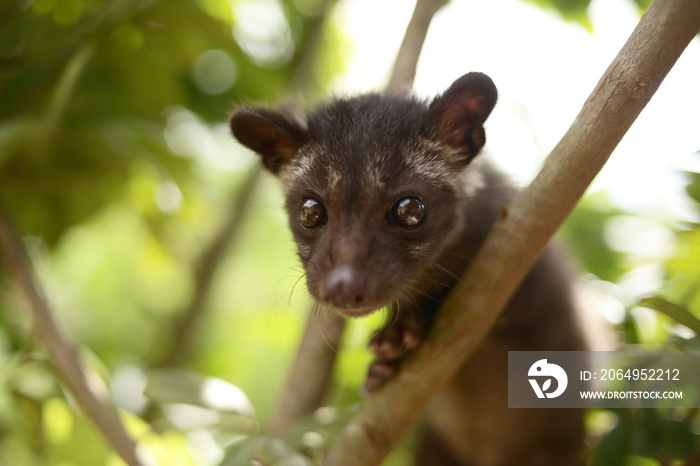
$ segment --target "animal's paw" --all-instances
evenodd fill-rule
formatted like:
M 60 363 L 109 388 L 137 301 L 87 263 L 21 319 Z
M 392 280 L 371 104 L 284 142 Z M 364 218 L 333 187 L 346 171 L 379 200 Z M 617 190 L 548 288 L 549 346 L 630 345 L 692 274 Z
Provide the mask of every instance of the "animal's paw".
M 371 392 L 383 385 L 396 371 L 401 360 L 407 354 L 414 350 L 423 339 L 426 331 L 426 320 L 416 316 L 406 316 L 396 321 L 384 328 L 374 333 L 369 342 L 369 347 L 375 357 L 375 361 L 370 365 L 365 383 L 362 391 L 366 394 Z
M 369 367 L 367 377 L 361 391 L 363 395 L 367 395 L 383 385 L 396 371 L 398 367 L 398 361 L 380 361 L 374 360 Z
M 424 331 L 422 323 L 413 318 L 405 318 L 375 332 L 372 336 L 369 343 L 369 347 L 378 361 L 392 361 L 400 359 L 407 353 L 416 348 L 423 338 Z

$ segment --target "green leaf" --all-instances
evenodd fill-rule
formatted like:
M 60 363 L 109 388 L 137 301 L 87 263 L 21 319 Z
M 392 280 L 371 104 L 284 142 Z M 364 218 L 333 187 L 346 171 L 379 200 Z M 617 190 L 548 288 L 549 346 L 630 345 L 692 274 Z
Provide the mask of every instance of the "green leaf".
M 633 433 L 633 423 L 629 410 L 618 410 L 618 423 L 600 442 L 595 454 L 592 464 L 598 466 L 623 465 L 626 456 L 632 443 Z
M 700 320 L 689 311 L 683 307 L 659 297 L 650 297 L 641 299 L 638 304 L 641 306 L 653 309 L 670 317 L 680 324 L 684 325 L 692 330 L 697 334 L 700 335 Z
M 324 407 L 320 408 L 311 415 L 300 419 L 294 422 L 284 433 L 283 438 L 290 444 L 306 452 L 321 451 L 325 451 L 338 437 L 342 432 L 356 411 L 357 405 L 350 408 Z
M 648 8 L 651 3 L 651 0 L 633 0 L 634 2 L 638 7 L 640 11 L 640 12 L 644 12 Z
M 592 31 L 592 25 L 588 13 L 588 8 L 592 0 L 523 0 L 529 3 L 532 3 L 544 9 L 550 9 L 556 11 L 566 20 L 576 22 L 584 26 L 587 30 Z
M 696 337 L 688 339 L 677 336 L 671 336 L 668 340 L 669 345 L 673 347 L 677 348 L 681 351 L 700 351 L 700 338 Z
M 610 248 L 606 242 L 604 234 L 606 223 L 611 219 L 625 213 L 613 205 L 604 193 L 596 193 L 585 197 L 581 200 L 560 230 L 560 234 L 567 246 L 574 254 L 583 269 L 606 281 L 614 282 L 629 270 L 623 254 Z
M 260 436 L 236 442 L 229 447 L 223 460 L 219 466 L 235 466 L 247 464 L 256 464 L 280 466 L 312 466 L 314 463 L 295 448 L 284 441 L 283 439 L 274 437 Z M 256 459 L 255 463 L 251 462 Z
M 692 455 L 696 436 L 687 422 L 669 417 L 673 415 L 673 411 L 663 412 L 656 410 L 642 409 L 637 412 L 638 416 L 635 435 L 635 454 L 660 460 L 664 464 L 669 464 L 676 460 L 687 459 Z
M 220 411 L 253 417 L 255 414 L 252 406 L 246 395 L 237 387 L 221 379 L 213 377 L 207 377 L 181 369 L 163 369 L 154 371 L 149 375 L 144 394 L 155 401 L 162 403 L 182 403 Z
M 690 182 L 686 188 L 687 194 L 697 202 L 700 203 L 700 173 L 687 172 L 691 178 Z
M 91 41 L 82 45 L 73 55 L 66 64 L 58 82 L 55 88 L 45 115 L 44 123 L 45 129 L 49 132 L 55 128 L 59 120 L 65 112 L 67 106 L 73 94 L 82 73 L 94 52 L 94 45 Z
M 28 144 L 36 135 L 36 129 L 39 124 L 36 118 L 25 116 L 20 116 L 0 122 L 0 166 L 21 147 Z

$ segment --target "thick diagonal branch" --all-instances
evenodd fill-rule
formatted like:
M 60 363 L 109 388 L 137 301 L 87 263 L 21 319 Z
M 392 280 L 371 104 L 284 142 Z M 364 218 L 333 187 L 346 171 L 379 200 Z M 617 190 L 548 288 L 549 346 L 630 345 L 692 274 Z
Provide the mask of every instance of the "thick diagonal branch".
M 395 447 L 431 397 L 446 382 L 490 330 L 500 311 L 561 223 L 568 215 L 688 44 L 700 29 L 700 2 L 696 0 L 654 0 L 630 38 L 603 76 L 572 125 L 548 158 L 541 172 L 529 187 L 523 190 L 503 213 L 462 281 L 451 292 L 438 313 L 433 330 L 422 346 L 404 363 L 399 374 L 371 397 L 348 425 L 324 462 L 325 466 L 353 465 L 375 466 Z

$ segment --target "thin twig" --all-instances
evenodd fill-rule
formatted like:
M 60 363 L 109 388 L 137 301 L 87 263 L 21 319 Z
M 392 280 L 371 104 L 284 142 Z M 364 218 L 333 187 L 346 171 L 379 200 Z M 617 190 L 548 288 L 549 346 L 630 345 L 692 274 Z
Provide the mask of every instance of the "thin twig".
M 422 345 L 405 361 L 397 375 L 371 396 L 346 428 L 323 462 L 327 466 L 350 465 L 376 466 L 395 447 L 430 399 L 447 381 L 487 334 L 505 304 L 558 227 L 568 215 L 673 65 L 700 28 L 700 3 L 696 0 L 654 0 L 630 38 L 603 76 L 572 125 L 548 158 L 541 172 L 531 185 L 519 193 L 504 211 L 461 282 L 454 288 L 441 307 L 432 330 Z
M 41 291 L 32 271 L 32 268 L 21 243 L 4 208 L 0 204 L 0 250 L 12 276 L 25 296 L 36 334 L 47 347 L 58 373 L 73 395 L 81 408 L 92 420 L 108 441 L 127 464 L 131 466 L 138 466 L 143 463 L 138 457 L 134 440 L 129 437 L 123 427 L 104 387 L 94 383 L 90 383 L 75 347 L 66 338 L 56 324 L 52 316 L 53 314 Z
M 317 315 L 310 311 L 307 321 L 306 328 L 295 358 L 281 394 L 270 428 L 272 433 L 280 433 L 294 421 L 313 412 L 320 407 L 325 397 L 332 378 L 332 371 L 345 325 L 345 321 L 333 312 L 327 312 Z
M 290 89 L 296 92 L 304 93 L 315 90 L 319 87 L 320 83 L 317 78 L 316 67 L 320 49 L 322 48 L 325 23 L 336 0 L 324 0 L 319 6 L 319 12 L 318 17 L 311 22 L 308 35 L 305 41 L 306 47 L 303 48 L 296 68 L 290 83 Z
M 445 0 L 418 0 L 416 4 L 401 45 L 399 50 L 389 82 L 387 86 L 388 89 L 411 88 L 415 77 L 418 62 L 423 45 L 432 19 L 436 13 L 446 2 Z

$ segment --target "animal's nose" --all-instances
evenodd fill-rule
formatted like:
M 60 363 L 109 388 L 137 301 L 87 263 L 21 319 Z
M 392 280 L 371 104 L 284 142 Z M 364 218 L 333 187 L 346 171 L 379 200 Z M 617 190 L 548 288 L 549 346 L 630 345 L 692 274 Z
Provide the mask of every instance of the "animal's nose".
M 360 307 L 366 303 L 368 296 L 368 283 L 366 278 L 361 272 L 350 266 L 342 266 L 334 269 L 329 273 L 321 289 L 321 297 L 323 301 L 339 309 L 347 308 Z

